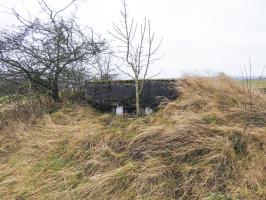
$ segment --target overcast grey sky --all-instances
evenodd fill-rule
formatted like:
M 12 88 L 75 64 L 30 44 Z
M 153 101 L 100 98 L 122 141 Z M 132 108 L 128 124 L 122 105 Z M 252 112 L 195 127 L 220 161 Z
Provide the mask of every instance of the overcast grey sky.
M 266 0 L 128 0 L 129 12 L 138 20 L 142 20 L 145 16 L 151 20 L 151 24 L 156 36 L 165 38 L 159 52 L 165 56 L 159 61 L 153 65 L 154 71 L 164 70 L 160 76 L 164 78 L 172 78 L 177 77 L 185 73 L 203 73 L 224 72 L 230 75 L 238 76 L 244 65 L 248 63 L 248 58 L 251 57 L 254 75 L 259 75 L 266 64 Z M 119 10 L 121 6 L 120 0 L 87 0 L 82 3 L 79 8 L 78 15 L 82 24 L 86 24 L 94 28 L 94 30 L 108 37 L 107 31 L 112 29 L 112 22 L 119 20 Z M 27 14 L 27 12 L 37 14 L 38 8 L 37 0 L 0 0 L 0 11 L 6 11 L 5 7 L 14 7 L 22 13 Z M 0 26 L 4 26 L 15 22 L 13 18 L 2 12 L 0 14 Z M 70 0 L 47 0 L 52 7 L 59 8 Z

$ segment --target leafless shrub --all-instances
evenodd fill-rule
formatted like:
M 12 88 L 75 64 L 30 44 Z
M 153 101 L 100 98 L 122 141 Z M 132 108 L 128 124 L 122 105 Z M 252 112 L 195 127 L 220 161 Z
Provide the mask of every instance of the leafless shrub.
M 243 99 L 244 101 L 244 112 L 245 112 L 247 116 L 246 119 L 247 119 L 246 124 L 244 128 L 244 133 L 246 133 L 248 128 L 250 128 L 251 125 L 259 122 L 256 122 L 257 118 L 255 117 L 258 112 L 259 110 L 260 112 L 260 108 L 254 108 L 254 102 L 256 97 L 256 93 L 258 92 L 257 84 L 259 83 L 254 82 L 252 75 L 252 66 L 250 58 L 249 61 L 249 66 L 248 70 L 246 66 L 244 66 L 244 74 L 241 70 L 243 83 L 244 93 Z M 261 81 L 263 76 L 265 67 L 264 68 L 260 76 L 256 81 L 258 82 Z
M 91 28 L 83 28 L 77 24 L 74 15 L 70 18 L 64 17 L 62 13 L 77 1 L 73 0 L 63 8 L 58 10 L 53 10 L 44 0 L 40 0 L 39 5 L 44 16 L 38 17 L 32 20 L 23 18 L 19 13 L 12 9 L 12 13 L 18 20 L 19 25 L 12 27 L 9 29 L 0 31 L 0 67 L 7 80 L 17 80 L 16 76 L 24 80 L 29 83 L 29 88 L 42 93 L 47 93 L 56 101 L 60 99 L 59 93 L 62 87 L 69 86 L 74 87 L 84 80 L 85 73 L 84 66 L 88 67 L 88 63 L 92 61 L 94 57 L 106 49 L 105 41 L 95 34 Z

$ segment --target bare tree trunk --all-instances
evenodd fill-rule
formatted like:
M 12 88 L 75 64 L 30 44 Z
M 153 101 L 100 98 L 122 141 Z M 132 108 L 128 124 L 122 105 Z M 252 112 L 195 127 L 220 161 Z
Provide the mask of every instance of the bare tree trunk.
M 57 71 L 55 74 L 54 80 L 52 86 L 52 97 L 54 101 L 58 102 L 60 101 L 59 90 L 58 79 L 59 81 L 59 68 L 58 66 Z
M 53 86 L 51 97 L 52 97 L 54 101 L 59 102 L 60 101 L 59 90 L 58 85 L 56 82 Z
M 140 106 L 140 100 L 139 85 L 139 81 L 137 80 L 135 80 L 135 88 L 136 102 L 136 115 L 139 116 L 140 116 L 140 111 L 141 113 Z

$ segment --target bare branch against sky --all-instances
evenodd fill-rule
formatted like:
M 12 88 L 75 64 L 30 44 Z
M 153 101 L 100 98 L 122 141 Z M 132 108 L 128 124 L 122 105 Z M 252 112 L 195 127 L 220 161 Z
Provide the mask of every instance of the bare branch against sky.
M 259 76 L 266 62 L 266 27 L 265 14 L 266 1 L 262 0 L 200 0 L 202 1 L 194 0 L 127 0 L 131 7 L 131 14 L 136 17 L 138 21 L 147 15 L 153 23 L 153 30 L 159 35 L 164 36 L 164 42 L 161 47 L 159 54 L 165 55 L 163 59 L 156 63 L 154 66 L 155 71 L 165 70 L 159 75 L 162 77 L 176 77 L 182 74 L 182 72 L 224 72 L 231 75 L 241 76 L 240 70 L 247 61 L 250 56 L 253 62 L 254 74 Z M 107 33 L 107 31 L 112 29 L 112 23 L 119 19 L 119 12 L 120 0 L 87 0 L 82 2 L 77 14 L 79 19 L 82 24 L 86 24 L 93 27 L 96 32 Z M 0 5 L 0 27 L 9 25 L 15 21 L 6 13 L 10 7 L 15 8 L 25 14 L 31 13 L 40 14 L 36 0 L 1 0 Z M 60 8 L 68 2 L 67 0 L 46 0 L 54 8 Z M 69 14 L 74 11 L 70 9 Z

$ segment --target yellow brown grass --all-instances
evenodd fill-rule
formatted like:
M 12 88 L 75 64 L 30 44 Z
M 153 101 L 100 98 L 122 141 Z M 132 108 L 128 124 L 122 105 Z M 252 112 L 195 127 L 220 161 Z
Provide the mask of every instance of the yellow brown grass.
M 16 150 L 20 142 L 21 137 L 28 136 L 29 129 L 38 119 L 42 117 L 47 113 L 51 112 L 54 108 L 54 104 L 49 98 L 42 96 L 34 96 L 30 97 L 28 96 L 26 97 L 17 97 L 11 100 L 9 103 L 3 104 L 0 110 L 0 139 L 1 143 L 0 150 L 0 157 L 5 158 L 4 154 L 6 155 Z
M 43 142 L 38 145 L 38 152 L 44 152 L 39 158 L 34 154 L 33 167 L 28 173 L 29 177 L 25 178 L 30 186 L 11 190 L 14 196 L 8 196 L 6 192 L 4 197 L 22 197 L 28 199 L 54 199 L 123 200 L 171 200 L 175 199 L 186 200 L 202 199 L 207 200 L 235 200 L 240 199 L 247 200 L 252 199 L 257 200 L 266 199 L 266 96 L 258 91 L 253 90 L 253 109 L 249 108 L 249 102 L 244 88 L 240 83 L 225 76 L 212 77 L 214 78 L 188 77 L 177 83 L 177 88 L 180 92 L 180 96 L 176 101 L 165 104 L 156 114 L 136 119 L 129 119 L 117 118 L 108 114 L 100 114 L 89 108 L 67 107 L 62 109 L 48 117 L 43 126 L 36 128 L 36 137 Z M 37 178 L 40 182 L 35 184 Z M 3 181 L 7 181 L 4 176 Z
M 125 152 L 127 156 L 127 160 L 134 163 L 133 169 L 125 172 L 123 181 L 116 177 L 116 170 L 120 169 L 115 166 L 113 170 L 100 173 L 86 188 L 84 199 L 206 199 L 265 199 L 266 175 L 266 154 L 265 149 L 266 129 L 266 96 L 254 90 L 253 95 L 253 110 L 244 109 L 249 106 L 243 85 L 225 76 L 219 76 L 214 78 L 192 77 L 187 77 L 176 85 L 182 94 L 177 101 L 168 104 L 153 116 L 137 120 L 138 127 L 135 122 L 131 123 L 128 128 L 139 133 L 122 146 L 126 146 Z M 244 131 L 248 115 L 251 111 L 252 123 L 247 131 Z

